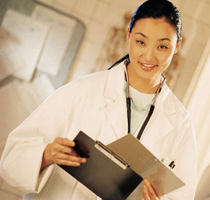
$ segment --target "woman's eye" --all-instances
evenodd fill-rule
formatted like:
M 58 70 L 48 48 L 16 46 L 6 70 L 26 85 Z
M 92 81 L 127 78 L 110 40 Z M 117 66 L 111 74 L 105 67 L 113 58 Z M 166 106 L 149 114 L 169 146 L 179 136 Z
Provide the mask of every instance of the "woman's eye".
M 160 45 L 159 48 L 162 49 L 168 49 L 168 47 L 163 45 Z
M 137 39 L 137 43 L 141 45 L 144 45 L 145 44 L 144 41 L 138 40 Z

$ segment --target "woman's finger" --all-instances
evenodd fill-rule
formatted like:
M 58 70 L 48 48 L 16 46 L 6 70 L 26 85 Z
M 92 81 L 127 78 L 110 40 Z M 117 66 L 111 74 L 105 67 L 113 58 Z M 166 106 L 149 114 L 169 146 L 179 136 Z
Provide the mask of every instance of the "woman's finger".
M 80 157 L 78 155 L 73 148 L 67 146 L 63 146 L 59 144 L 56 144 L 53 148 L 54 151 L 57 152 L 61 152 L 65 154 L 69 154 L 70 155 Z
M 75 166 L 79 166 L 81 163 L 85 163 L 86 161 L 86 159 L 85 158 L 77 157 L 61 153 L 59 153 L 53 157 L 53 161 L 58 164 L 63 165 Z
M 146 185 L 147 191 L 151 200 L 156 200 L 160 199 L 158 198 L 156 193 L 149 181 L 146 179 L 145 178 L 144 183 L 145 187 Z
M 55 162 L 56 164 L 61 165 L 70 166 L 75 167 L 80 166 L 81 163 L 77 162 L 75 162 L 67 160 L 60 159 L 56 159 Z
M 75 143 L 66 138 L 61 138 L 59 137 L 55 139 L 51 146 L 52 148 L 52 154 L 57 154 L 55 153 L 60 152 L 76 156 L 78 156 L 77 154 L 72 147 L 76 146 L 75 145 Z
M 143 188 L 143 196 L 144 198 L 142 199 L 147 200 L 151 200 L 149 194 L 146 184 L 145 186 L 144 184 L 142 190 Z
M 85 163 L 86 161 L 86 159 L 85 158 L 81 158 L 72 147 L 75 146 L 75 143 L 70 140 L 66 138 L 61 138 L 59 137 L 54 140 L 54 141 L 51 145 L 51 156 L 54 163 L 60 164 L 64 165 L 77 166 L 81 163 Z M 76 163 L 78 164 L 75 164 Z
M 68 139 L 69 138 L 64 138 L 58 137 L 54 140 L 54 143 L 57 143 L 63 146 L 75 147 L 73 146 L 75 146 L 75 142 Z
M 86 159 L 85 158 L 77 157 L 74 156 L 61 153 L 58 153 L 58 154 L 54 156 L 54 160 L 59 159 L 66 160 L 74 162 L 85 163 L 86 161 Z

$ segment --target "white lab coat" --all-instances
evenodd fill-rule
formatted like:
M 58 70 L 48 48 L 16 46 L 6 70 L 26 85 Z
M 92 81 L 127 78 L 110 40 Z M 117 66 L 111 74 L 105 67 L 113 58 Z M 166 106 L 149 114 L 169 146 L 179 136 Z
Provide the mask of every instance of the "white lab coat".
M 210 165 L 208 165 L 203 172 L 199 182 L 198 182 L 196 194 L 195 196 L 195 200 L 210 200 L 210 192 L 209 188 L 210 176 Z
M 107 144 L 127 134 L 127 123 L 126 98 L 124 90 L 124 64 L 122 63 L 112 69 L 87 76 L 71 83 L 59 89 L 18 127 L 9 135 L 1 161 L 1 176 L 11 185 L 24 193 L 35 193 L 25 195 L 23 199 L 55 200 L 59 199 L 64 200 L 91 200 L 96 199 L 95 195 L 72 177 L 55 165 L 50 165 L 40 173 L 40 167 L 42 160 L 42 155 L 46 145 L 57 137 L 67 137 L 72 140 L 77 134 L 81 130 L 88 134 L 94 139 Z M 156 107 L 152 116 L 141 138 L 141 142 L 156 156 L 160 159 L 164 158 L 166 164 L 175 159 L 176 163 L 174 171 L 187 185 L 160 199 L 194 200 L 196 180 L 196 160 L 195 135 L 187 113 L 181 104 L 165 84 L 156 102 Z

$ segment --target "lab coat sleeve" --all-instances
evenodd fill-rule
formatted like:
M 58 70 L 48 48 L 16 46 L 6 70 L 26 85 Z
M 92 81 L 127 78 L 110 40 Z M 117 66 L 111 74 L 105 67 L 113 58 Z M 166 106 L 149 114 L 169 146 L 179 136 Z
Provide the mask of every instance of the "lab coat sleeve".
M 209 188 L 210 178 L 210 165 L 208 165 L 204 171 L 203 170 L 202 175 L 199 182 L 198 183 L 196 192 L 196 196 L 195 200 L 208 200 L 208 199 L 210 200 L 210 192 Z
M 194 200 L 195 193 L 196 189 L 197 175 L 197 153 L 194 130 L 189 120 L 187 120 L 181 125 L 182 129 L 179 129 L 180 132 L 182 132 L 183 136 L 178 145 L 177 144 L 177 149 L 174 155 L 176 164 L 175 168 L 173 169 L 175 174 L 179 175 L 178 176 L 186 185 L 162 197 L 161 196 L 161 200 Z
M 0 165 L 0 174 L 5 181 L 23 193 L 38 193 L 42 189 L 49 178 L 53 170 L 54 165 L 49 166 L 41 172 L 40 171 L 42 160 L 43 152 L 47 144 L 52 142 L 55 137 L 61 137 L 64 132 L 64 119 L 63 110 L 60 91 L 58 91 L 40 106 L 20 125 L 11 133 L 8 137 L 2 157 Z

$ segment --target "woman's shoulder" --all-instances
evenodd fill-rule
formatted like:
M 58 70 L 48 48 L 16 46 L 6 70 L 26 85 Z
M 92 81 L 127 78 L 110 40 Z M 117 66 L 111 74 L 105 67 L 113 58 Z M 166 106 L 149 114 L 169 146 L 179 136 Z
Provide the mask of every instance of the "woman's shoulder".
M 79 94 L 80 93 L 86 93 L 94 95 L 95 94 L 99 94 L 100 92 L 104 92 L 105 87 L 108 86 L 110 89 L 110 87 L 118 85 L 117 88 L 121 88 L 119 85 L 119 84 L 123 79 L 124 68 L 124 64 L 122 63 L 123 64 L 118 64 L 120 65 L 109 70 L 105 70 L 97 72 L 87 75 L 84 76 L 75 80 L 74 80 L 60 88 L 58 89 L 63 93 L 75 92 Z
M 58 89 L 58 92 L 63 93 L 70 93 L 74 92 L 78 93 L 83 91 L 84 92 L 89 91 L 87 92 L 93 91 L 102 87 L 104 87 L 104 85 L 106 81 L 108 75 L 108 71 L 100 71 L 102 72 L 97 72 L 92 74 L 86 75 L 81 77 L 66 84 Z
M 163 104 L 164 110 L 164 111 L 168 117 L 169 120 L 172 125 L 178 129 L 179 129 L 180 133 L 186 132 L 186 127 L 189 131 L 190 129 L 189 134 L 195 134 L 193 130 L 195 130 L 194 129 L 191 117 L 188 111 L 184 105 L 183 104 L 171 90 L 168 87 L 166 88 L 167 94 Z
M 90 85 L 94 85 L 92 86 L 96 85 L 96 82 L 101 83 L 105 80 L 107 76 L 109 71 L 107 70 L 103 70 L 105 71 L 96 72 L 91 74 L 85 75 L 74 80 L 70 82 L 63 86 L 66 87 L 77 87 L 81 85 L 85 87 L 88 87 Z
M 166 108 L 177 113 L 178 114 L 184 115 L 188 116 L 189 115 L 187 110 L 186 108 L 181 101 L 171 90 L 166 84 L 164 89 L 165 93 L 165 104 Z

